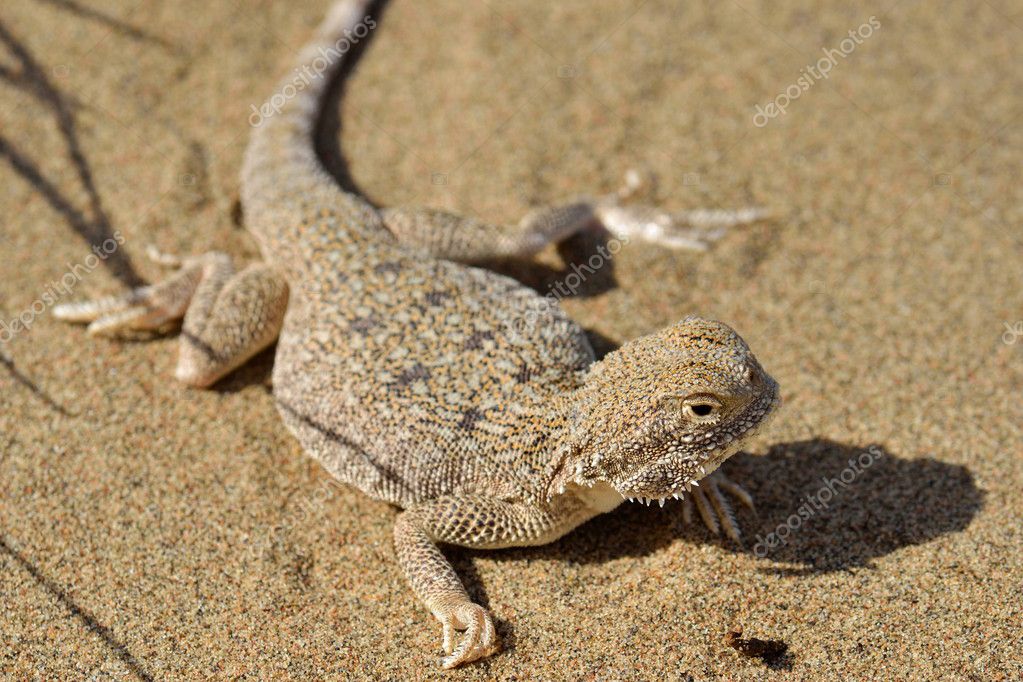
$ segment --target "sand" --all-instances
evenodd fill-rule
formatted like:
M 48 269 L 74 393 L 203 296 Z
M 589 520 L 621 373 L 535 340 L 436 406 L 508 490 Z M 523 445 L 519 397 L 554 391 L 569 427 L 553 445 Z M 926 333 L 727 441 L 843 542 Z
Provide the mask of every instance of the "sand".
M 621 508 L 548 547 L 495 553 L 449 552 L 473 594 L 496 614 L 504 652 L 445 679 L 919 679 L 1013 680 L 1021 677 L 1023 318 L 1020 158 L 1022 11 L 1014 4 L 879 3 L 863 8 L 804 3 L 556 2 L 479 3 L 393 0 L 368 43 L 340 106 L 341 131 L 332 130 L 354 183 L 378 202 L 427 204 L 510 222 L 537 203 L 616 187 L 626 167 L 643 164 L 660 175 L 659 202 L 673 208 L 766 205 L 774 218 L 731 233 L 706 254 L 675 253 L 633 243 L 564 304 L 604 350 L 692 313 L 729 321 L 783 386 L 786 403 L 775 423 L 725 468 L 755 495 L 760 514 L 740 513 L 745 549 L 681 523 L 680 506 Z M 208 392 L 187 391 L 173 381 L 174 335 L 120 342 L 91 339 L 49 317 L 50 303 L 106 294 L 164 274 L 143 258 L 146 245 L 190 254 L 218 247 L 242 259 L 256 256 L 235 205 L 250 106 L 262 102 L 327 3 L 48 0 L 6 3 L 0 14 L 0 320 L 27 319 L 0 351 L 0 675 L 8 679 L 438 679 L 440 628 L 411 595 L 391 555 L 392 508 L 332 483 L 280 425 L 268 389 L 271 352 Z M 746 658 L 722 643 L 735 625 L 748 637 L 783 641 L 788 653 L 768 661 Z M 557 281 L 584 242 L 518 272 L 539 287 Z M 788 89 L 787 112 L 754 117 Z M 825 57 L 831 49 L 827 79 L 804 70 Z

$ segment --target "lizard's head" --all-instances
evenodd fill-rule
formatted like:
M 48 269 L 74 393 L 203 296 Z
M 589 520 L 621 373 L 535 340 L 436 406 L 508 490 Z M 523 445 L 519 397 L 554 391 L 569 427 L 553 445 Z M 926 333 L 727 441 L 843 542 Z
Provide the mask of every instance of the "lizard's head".
M 565 480 L 581 485 L 610 484 L 625 498 L 656 499 L 683 495 L 692 483 L 713 472 L 723 461 L 739 450 L 744 441 L 756 433 L 780 403 L 778 384 L 764 371 L 745 343 L 727 324 L 691 317 L 659 332 L 627 343 L 593 366 L 571 412 L 573 452 L 566 461 Z

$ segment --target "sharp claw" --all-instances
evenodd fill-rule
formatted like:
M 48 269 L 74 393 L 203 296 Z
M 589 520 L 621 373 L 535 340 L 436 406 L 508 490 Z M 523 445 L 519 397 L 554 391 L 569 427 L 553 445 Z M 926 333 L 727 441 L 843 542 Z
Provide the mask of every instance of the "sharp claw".
M 713 484 L 709 488 L 709 493 L 710 501 L 715 510 L 720 521 L 721 525 L 727 536 L 737 543 L 741 542 L 740 534 L 735 520 L 734 513 L 729 504 L 720 491 L 717 485 Z
M 449 669 L 488 656 L 496 651 L 496 632 L 489 614 L 481 607 L 475 604 L 471 604 L 458 612 L 458 619 L 467 626 L 461 642 L 442 661 L 442 668 Z M 448 637 L 450 620 L 445 620 L 445 648 L 449 645 Z
M 450 620 L 445 620 L 443 623 L 443 640 L 442 647 L 445 654 L 451 654 L 454 649 L 454 628 Z
M 720 527 L 712 509 L 703 491 L 699 491 L 693 495 L 697 510 L 708 529 L 716 535 L 720 535 Z
M 741 533 L 734 519 L 726 518 L 721 522 L 727 536 L 734 542 L 739 545 L 743 544 Z
M 756 510 L 752 496 L 743 488 L 722 475 L 721 479 L 718 483 L 721 488 L 737 498 L 747 507 L 756 514 Z
M 493 653 L 497 638 L 496 631 L 492 621 L 490 617 L 484 617 L 484 629 L 481 640 L 481 643 L 485 650 L 484 656 Z
M 159 251 L 154 245 L 151 244 L 146 247 L 145 252 L 148 258 L 153 262 L 162 266 L 167 267 L 177 268 L 181 267 L 183 263 L 182 259 L 178 256 Z

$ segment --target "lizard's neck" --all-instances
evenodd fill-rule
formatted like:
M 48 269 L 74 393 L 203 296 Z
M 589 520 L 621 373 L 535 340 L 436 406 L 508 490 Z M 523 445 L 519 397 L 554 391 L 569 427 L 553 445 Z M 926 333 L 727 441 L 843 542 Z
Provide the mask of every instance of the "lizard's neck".
M 583 474 L 581 453 L 570 448 L 557 453 L 551 473 L 546 483 L 545 498 L 548 502 L 562 495 L 571 495 L 579 500 L 596 513 L 605 513 L 614 509 L 624 501 L 623 496 L 609 483 L 603 480 L 586 479 Z
M 591 440 L 584 426 L 586 420 L 580 419 L 580 410 L 585 409 L 585 388 L 580 388 L 560 394 L 552 401 L 554 409 L 546 408 L 558 416 L 549 449 L 553 454 L 543 482 L 543 496 L 548 500 L 574 490 L 580 497 L 586 498 L 589 505 L 604 511 L 613 509 L 623 498 L 605 481 L 587 479 L 583 474 L 584 465 L 589 456 L 586 445 Z

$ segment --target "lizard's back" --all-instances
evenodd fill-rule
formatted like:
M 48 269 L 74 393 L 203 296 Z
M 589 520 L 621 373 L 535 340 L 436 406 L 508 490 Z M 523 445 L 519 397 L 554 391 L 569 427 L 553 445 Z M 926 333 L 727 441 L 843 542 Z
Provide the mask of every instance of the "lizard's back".
M 277 351 L 274 372 L 274 393 L 286 421 L 310 454 L 318 458 L 332 474 L 374 496 L 403 505 L 459 490 L 472 491 L 486 479 L 490 491 L 498 484 L 514 497 L 525 493 L 512 487 L 520 466 L 523 480 L 529 480 L 528 471 L 545 463 L 528 460 L 527 453 L 543 451 L 528 441 L 533 435 L 523 426 L 539 416 L 530 411 L 547 397 L 579 386 L 581 372 L 593 359 L 581 330 L 554 308 L 546 308 L 534 292 L 503 276 L 441 260 L 386 243 L 353 249 L 343 244 L 321 252 L 310 267 L 314 273 L 295 284 Z M 513 442 L 521 442 L 521 460 L 498 461 Z

